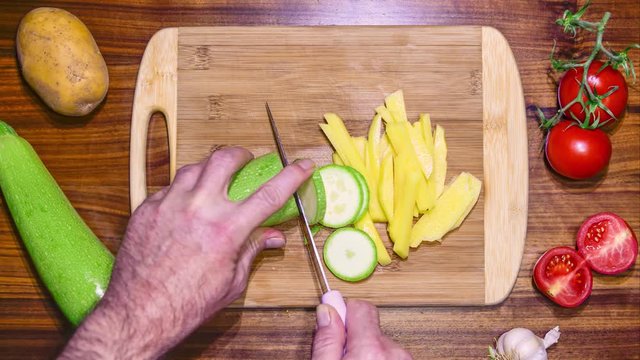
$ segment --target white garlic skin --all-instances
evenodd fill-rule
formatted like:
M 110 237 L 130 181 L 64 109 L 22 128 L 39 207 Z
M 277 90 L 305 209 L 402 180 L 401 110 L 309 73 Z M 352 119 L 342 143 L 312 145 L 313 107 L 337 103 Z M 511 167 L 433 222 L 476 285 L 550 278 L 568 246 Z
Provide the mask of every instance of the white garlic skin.
M 504 355 L 511 354 L 516 355 L 518 360 L 547 360 L 547 353 L 542 339 L 537 336 L 531 331 L 525 328 L 515 328 L 501 335 L 497 342 L 497 352 Z

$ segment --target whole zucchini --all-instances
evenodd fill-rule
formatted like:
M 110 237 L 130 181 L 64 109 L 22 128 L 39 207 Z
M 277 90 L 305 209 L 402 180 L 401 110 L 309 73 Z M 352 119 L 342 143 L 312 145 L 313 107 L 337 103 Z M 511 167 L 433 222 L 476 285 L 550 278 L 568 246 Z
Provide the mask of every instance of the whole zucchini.
M 92 309 L 101 298 L 108 285 L 114 261 L 114 257 L 95 235 L 78 214 L 28 142 L 22 138 L 7 124 L 0 120 L 0 187 L 13 219 L 24 244 L 41 279 L 64 314 L 73 325 L 77 326 Z

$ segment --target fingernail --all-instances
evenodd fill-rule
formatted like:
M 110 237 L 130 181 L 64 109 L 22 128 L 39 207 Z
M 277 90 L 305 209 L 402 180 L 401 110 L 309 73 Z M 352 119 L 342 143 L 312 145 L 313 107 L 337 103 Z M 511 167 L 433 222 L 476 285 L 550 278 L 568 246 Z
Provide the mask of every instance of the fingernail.
M 285 245 L 285 241 L 284 239 L 280 237 L 275 237 L 277 238 L 270 238 L 265 241 L 265 244 L 266 248 L 280 248 L 284 246 Z
M 311 160 L 307 159 L 296 160 L 296 164 L 304 170 L 309 170 L 315 167 L 315 163 Z
M 319 327 L 324 327 L 330 325 L 331 321 L 330 313 L 329 310 L 328 305 L 321 304 L 316 307 L 317 325 Z

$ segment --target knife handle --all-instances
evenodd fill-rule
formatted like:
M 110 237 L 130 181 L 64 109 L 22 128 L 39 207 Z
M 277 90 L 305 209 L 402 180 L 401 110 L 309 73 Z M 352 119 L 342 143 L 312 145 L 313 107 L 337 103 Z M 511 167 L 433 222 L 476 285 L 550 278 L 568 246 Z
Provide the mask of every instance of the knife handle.
M 323 304 L 331 305 L 338 313 L 346 329 L 346 304 L 342 295 L 339 291 L 335 290 L 330 290 L 322 295 L 321 299 Z

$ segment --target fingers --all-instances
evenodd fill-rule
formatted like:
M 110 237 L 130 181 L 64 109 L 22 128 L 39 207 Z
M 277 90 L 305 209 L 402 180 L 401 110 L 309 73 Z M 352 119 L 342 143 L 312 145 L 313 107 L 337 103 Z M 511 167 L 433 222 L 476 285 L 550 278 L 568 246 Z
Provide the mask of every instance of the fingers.
M 146 198 L 150 201 L 158 201 L 164 198 L 167 193 L 169 189 L 169 186 L 165 186 L 155 193 L 147 197 L 149 198 Z
M 242 228 L 253 228 L 259 225 L 275 212 L 282 207 L 293 194 L 312 173 L 315 164 L 311 160 L 303 159 L 295 162 L 289 165 L 278 174 L 263 185 L 240 205 L 240 210 L 244 214 Z
M 256 256 L 264 249 L 269 249 L 280 248 L 284 246 L 286 241 L 284 235 L 281 231 L 270 228 L 258 228 L 253 231 L 244 247 L 244 251 L 240 255 L 238 263 L 238 269 L 247 270 L 243 273 L 248 274 L 252 263 Z
M 285 236 L 281 231 L 270 228 L 256 228 L 249 236 L 247 241 L 240 251 L 235 273 L 233 283 L 229 292 L 230 301 L 233 301 L 242 294 L 246 287 L 252 264 L 255 258 L 262 250 L 267 249 L 280 248 L 285 245 Z
M 203 167 L 203 162 L 199 162 L 201 163 L 197 163 L 186 165 L 177 170 L 176 174 L 168 190 L 170 192 L 183 192 L 192 190 L 194 186 L 198 180 L 201 174 Z
M 316 308 L 317 328 L 314 338 L 312 352 L 312 360 L 337 360 L 342 359 L 346 339 L 345 328 L 336 310 L 329 305 L 321 304 Z
M 347 343 L 349 348 L 359 346 L 361 342 L 376 339 L 381 335 L 378 310 L 375 306 L 368 302 L 361 300 L 351 299 L 347 301 L 347 322 L 349 325 L 347 333 Z
M 379 358 L 399 360 L 408 360 L 412 359 L 411 355 L 405 350 L 397 344 L 382 334 L 380 327 L 378 310 L 375 306 L 368 302 L 360 300 L 347 300 L 347 322 L 349 325 L 347 329 L 347 354 L 355 358 L 360 358 L 367 354 L 376 354 Z
M 244 148 L 238 147 L 225 147 L 218 150 L 214 151 L 204 163 L 202 171 L 198 180 L 194 188 L 195 192 L 202 194 L 207 197 L 212 194 L 226 194 L 228 185 L 232 176 L 248 162 L 253 159 L 253 154 Z

